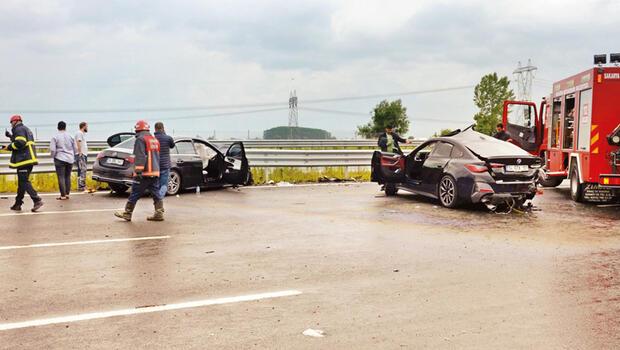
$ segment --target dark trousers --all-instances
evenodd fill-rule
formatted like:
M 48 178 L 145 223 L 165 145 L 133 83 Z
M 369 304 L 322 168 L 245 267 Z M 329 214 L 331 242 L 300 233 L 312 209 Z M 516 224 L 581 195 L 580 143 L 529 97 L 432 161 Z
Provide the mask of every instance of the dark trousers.
M 23 200 L 26 192 L 28 193 L 32 200 L 36 203 L 42 200 L 41 199 L 32 185 L 30 181 L 30 175 L 33 169 L 32 165 L 28 166 L 17 169 L 18 185 L 17 194 L 15 200 L 16 204 L 23 205 Z
M 161 199 L 159 195 L 159 190 L 160 186 L 158 177 L 144 177 L 132 184 L 131 191 L 128 201 L 135 205 L 148 189 L 152 195 L 155 203 L 156 202 Z
M 54 159 L 54 163 L 59 185 L 60 195 L 64 197 L 70 195 L 71 185 L 71 176 L 73 164 L 56 159 Z

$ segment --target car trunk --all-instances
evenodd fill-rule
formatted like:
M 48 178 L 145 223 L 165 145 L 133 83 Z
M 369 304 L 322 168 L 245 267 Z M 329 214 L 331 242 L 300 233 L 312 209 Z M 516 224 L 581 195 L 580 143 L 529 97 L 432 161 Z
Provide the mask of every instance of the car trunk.
M 521 157 L 510 157 L 503 156 L 499 157 L 491 157 L 484 159 L 485 162 L 490 170 L 491 175 L 497 180 L 504 181 L 527 181 L 532 180 L 542 165 L 542 161 L 540 158 L 531 156 Z
M 113 169 L 128 169 L 133 166 L 134 160 L 132 154 L 132 150 L 121 148 L 113 148 L 101 152 L 98 157 L 100 166 L 104 168 Z

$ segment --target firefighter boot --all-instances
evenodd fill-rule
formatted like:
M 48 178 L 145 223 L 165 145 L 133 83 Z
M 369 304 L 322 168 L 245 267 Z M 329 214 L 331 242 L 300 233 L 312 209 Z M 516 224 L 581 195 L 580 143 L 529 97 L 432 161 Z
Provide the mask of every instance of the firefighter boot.
M 126 205 L 125 210 L 122 212 L 115 212 L 114 215 L 119 218 L 123 219 L 126 221 L 131 221 L 133 212 L 136 204 L 128 202 Z
M 164 208 L 163 201 L 159 200 L 154 202 L 155 211 L 153 216 L 147 217 L 148 222 L 149 221 L 164 221 Z

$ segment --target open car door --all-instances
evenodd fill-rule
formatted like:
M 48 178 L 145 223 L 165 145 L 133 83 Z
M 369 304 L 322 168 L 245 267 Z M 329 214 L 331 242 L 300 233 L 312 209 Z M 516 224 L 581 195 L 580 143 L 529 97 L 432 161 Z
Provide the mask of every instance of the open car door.
M 377 151 L 374 151 L 371 163 L 371 181 L 381 183 L 379 184 L 390 183 L 401 183 L 405 182 L 405 156 L 397 154 Z
M 541 120 L 537 114 L 536 103 L 521 101 L 504 101 L 503 122 L 506 131 L 509 135 L 512 143 L 535 155 L 542 141 L 539 136 L 542 129 Z
M 107 143 L 110 147 L 114 147 L 119 144 L 135 136 L 135 133 L 127 132 L 122 132 L 110 136 L 106 141 Z
M 247 159 L 244 146 L 242 142 L 235 142 L 230 146 L 225 155 L 225 166 L 223 178 L 226 183 L 234 185 L 245 185 L 249 184 L 251 178 L 250 173 L 249 163 Z

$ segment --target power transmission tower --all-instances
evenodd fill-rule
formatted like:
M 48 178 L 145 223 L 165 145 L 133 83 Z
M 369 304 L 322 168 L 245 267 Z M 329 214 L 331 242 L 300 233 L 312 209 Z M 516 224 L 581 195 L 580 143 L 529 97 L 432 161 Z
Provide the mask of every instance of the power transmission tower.
M 294 127 L 298 127 L 298 99 L 296 95 L 296 90 L 292 90 L 290 94 L 289 101 L 289 111 L 288 124 L 289 128 Z
M 526 66 L 522 66 L 521 62 L 519 60 L 517 69 L 515 69 L 513 73 L 514 79 L 517 83 L 517 99 L 521 101 L 530 101 L 531 99 L 532 84 L 534 77 L 534 73 L 537 69 L 537 67 L 532 65 L 531 60 L 529 58 Z

